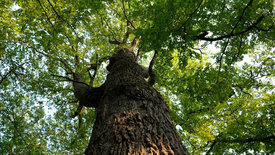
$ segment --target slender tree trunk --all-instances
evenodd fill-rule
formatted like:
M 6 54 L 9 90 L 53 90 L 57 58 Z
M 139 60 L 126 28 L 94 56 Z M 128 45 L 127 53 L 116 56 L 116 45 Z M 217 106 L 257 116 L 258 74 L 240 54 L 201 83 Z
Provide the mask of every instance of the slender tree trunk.
M 97 114 L 89 145 L 88 146 L 85 153 L 95 155 L 120 155 L 129 154 L 133 155 L 162 154 L 180 155 L 189 154 L 183 145 L 177 132 L 171 121 L 169 114 L 169 108 L 159 93 L 147 83 L 144 79 L 148 74 L 146 69 L 136 63 L 136 59 L 134 53 L 127 50 L 128 49 L 123 49 L 110 58 L 110 63 L 108 67 L 109 73 L 105 82 L 101 87 L 102 93 L 100 96 L 99 104 L 97 106 Z

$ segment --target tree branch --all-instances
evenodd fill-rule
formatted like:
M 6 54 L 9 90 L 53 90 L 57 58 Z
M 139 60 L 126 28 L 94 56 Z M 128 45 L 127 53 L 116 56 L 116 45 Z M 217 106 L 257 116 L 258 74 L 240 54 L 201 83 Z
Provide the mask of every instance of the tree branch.
M 234 31 L 237 27 L 239 23 L 242 19 L 244 15 L 247 8 L 252 5 L 253 0 L 250 0 L 249 2 L 243 10 L 241 15 L 239 19 L 236 23 L 231 32 L 232 34 Z
M 23 63 L 19 65 L 14 67 L 13 65 L 10 70 L 3 76 L 1 74 L 1 78 L 0 83 L 1 85 L 2 83 L 10 74 L 15 73 L 16 69 L 19 67 L 23 66 L 25 63 Z
M 206 108 L 204 108 L 192 111 L 187 112 L 188 115 L 195 113 L 207 112 L 211 109 L 208 107 Z
M 114 34 L 115 34 L 112 30 L 111 28 L 111 31 L 113 35 L 114 40 L 109 40 L 109 43 L 112 44 L 119 45 L 127 42 L 128 37 L 129 39 L 130 31 L 130 26 L 135 29 L 135 26 L 133 24 L 128 18 L 126 14 L 126 10 L 124 2 L 124 0 L 122 0 L 123 9 L 123 13 L 126 20 L 127 26 L 127 31 L 126 31 L 124 39 L 123 39 L 119 41 L 117 40 Z M 111 26 L 108 26 L 107 21 L 106 23 L 109 28 Z M 115 12 L 118 14 L 116 11 Z
M 231 39 L 228 38 L 223 50 L 221 55 L 218 61 L 219 63 L 219 68 L 217 78 L 216 83 L 218 83 L 221 70 L 222 66 L 222 60 L 226 50 L 229 43 L 229 40 Z
M 71 27 L 71 28 L 77 37 L 78 38 L 79 38 L 77 33 L 76 33 L 75 29 L 65 18 L 58 14 L 58 13 L 52 4 L 49 0 L 47 0 L 53 10 L 58 17 L 62 20 L 70 27 Z
M 130 48 L 128 48 L 129 52 L 133 52 L 138 44 L 140 39 L 141 39 L 141 35 L 139 38 L 136 38 L 133 40 Z
M 194 11 L 189 15 L 186 21 L 184 21 L 184 23 L 180 26 L 178 30 L 180 30 L 192 17 L 197 11 L 199 9 L 202 4 L 204 0 L 201 0 L 201 1 Z
M 53 28 L 56 33 L 57 31 L 55 27 L 51 21 L 46 11 L 40 1 L 41 0 L 37 0 L 43 11 L 46 16 L 47 19 L 50 24 Z
M 76 32 L 75 31 L 74 27 L 70 24 L 69 25 L 68 21 L 59 15 L 49 0 L 47 0 L 48 2 L 51 6 L 57 16 L 62 19 L 65 23 L 71 27 L 75 34 L 76 34 L 77 38 L 79 38 Z M 42 4 L 39 0 L 37 0 L 39 3 L 42 9 L 45 14 L 48 21 L 53 28 L 56 33 L 57 31 L 55 27 L 51 21 L 47 13 Z M 68 41 L 71 45 L 72 50 L 76 53 L 77 53 L 77 51 L 73 45 L 71 40 L 70 38 L 66 32 L 64 32 L 64 34 Z M 75 62 L 76 66 L 79 66 L 76 64 L 79 64 L 79 61 L 78 56 L 79 55 L 75 54 Z
M 95 63 L 97 64 L 91 64 L 91 66 L 87 69 L 88 75 L 89 73 L 90 82 L 90 86 L 93 87 L 93 83 L 96 75 L 97 74 L 98 66 L 97 65 L 99 64 Z M 91 76 L 90 70 L 94 70 L 94 74 L 92 75 Z
M 75 29 L 66 19 L 59 15 L 55 9 L 52 4 L 49 0 L 47 0 L 54 12 L 57 16 L 59 18 L 65 22 L 70 28 L 71 26 L 71 28 L 77 37 L 78 38 L 79 38 L 75 30 Z M 72 44 L 71 41 L 69 37 L 65 31 L 65 35 L 69 42 Z M 73 45 L 72 45 L 72 49 L 76 52 L 76 50 Z
M 254 137 L 243 139 L 218 139 L 214 140 L 206 154 L 207 155 L 212 151 L 215 145 L 215 144 L 220 143 L 244 143 L 259 142 L 266 142 L 270 141 L 275 140 L 275 136 L 273 135 L 269 135 L 271 136 L 263 137 Z
M 265 142 L 273 140 L 275 140 L 275 135 L 269 135 L 271 136 L 263 137 L 258 136 L 260 137 L 254 137 L 243 139 L 222 139 L 218 140 L 218 142 L 225 143 L 243 143 L 258 142 Z
M 87 68 L 87 71 L 89 75 L 90 81 L 90 87 L 93 87 L 93 83 L 97 73 L 99 67 L 102 63 L 102 62 L 107 60 L 111 57 L 109 56 L 107 56 L 102 58 L 98 60 L 98 55 L 96 55 L 96 63 L 89 65 L 91 66 Z M 91 76 L 90 70 L 94 70 L 94 74 L 92 75 Z
M 273 25 L 271 26 L 267 29 L 260 28 L 256 26 L 255 28 L 259 31 L 263 31 L 267 32 L 271 30 L 273 27 Z
M 123 10 L 124 15 L 127 21 L 127 25 L 128 23 L 135 29 L 136 29 L 132 22 L 129 20 L 126 14 L 125 3 L 124 5 L 124 0 L 122 0 Z
M 136 62 L 139 56 L 141 51 L 141 47 L 139 47 L 137 53 L 136 58 Z
M 210 155 L 209 154 L 213 149 L 215 145 L 217 142 L 218 141 L 214 141 L 211 145 L 210 148 L 206 153 L 206 155 Z
M 195 40 L 200 40 L 211 41 L 215 41 L 222 40 L 226 38 L 231 38 L 231 37 L 240 35 L 245 33 L 255 28 L 257 29 L 257 27 L 256 26 L 263 20 L 265 16 L 263 15 L 257 19 L 257 21 L 250 26 L 246 28 L 246 29 L 242 31 L 237 33 L 233 33 L 233 31 L 229 34 L 224 35 L 219 37 L 213 38 L 208 38 L 204 36 L 200 35 L 195 38 Z M 258 30 L 260 30 L 259 27 Z
M 129 38 L 130 34 L 131 34 L 130 31 L 130 27 L 129 27 L 131 22 L 129 21 L 127 21 L 127 30 L 125 36 L 125 38 L 123 40 L 124 43 L 126 43 L 128 38 Z
M 6 110 L 0 110 L 0 113 L 4 114 L 2 115 L 4 116 L 11 122 L 13 126 L 15 131 L 17 132 L 24 142 L 26 145 L 28 149 L 29 147 L 29 145 L 25 139 L 21 132 L 19 132 L 19 130 L 15 121 L 17 119 L 14 118 L 14 114 L 10 114 L 10 112 Z M 13 116 L 12 117 L 11 119 L 9 115 Z M 4 112 L 6 113 L 3 113 Z
M 112 44 L 119 45 L 123 43 L 117 40 L 115 39 L 117 38 L 113 38 L 116 40 L 109 40 L 109 43 Z
M 83 84 L 87 86 L 89 86 L 87 83 L 80 81 L 75 80 L 68 77 L 63 76 L 59 75 L 51 74 L 53 76 L 61 78 L 66 79 L 66 81 L 69 81 L 78 83 Z
M 122 44 L 122 41 L 118 41 L 116 38 L 116 35 L 111 26 L 109 26 L 108 22 L 104 20 L 101 18 L 101 20 L 105 22 L 107 27 L 110 31 L 112 35 L 114 40 L 110 40 L 109 38 L 109 42 L 110 44 L 114 44 L 118 45 Z
M 150 86 L 153 86 L 155 82 L 155 77 L 156 77 L 153 71 L 153 67 L 155 62 L 158 51 L 156 49 L 155 51 L 153 57 L 150 63 L 148 71 L 149 73 L 150 78 L 148 83 L 149 83 Z
M 36 52 L 44 56 L 49 58 L 53 58 L 54 57 L 50 55 L 41 51 L 36 48 L 31 44 L 26 42 L 19 41 L 19 43 L 23 45 L 27 45 L 27 47 L 28 47 L 35 50 Z M 58 61 L 59 61 L 65 66 L 65 70 L 68 74 L 70 72 L 68 71 L 73 72 L 71 68 L 69 66 L 63 59 L 59 58 L 58 57 Z

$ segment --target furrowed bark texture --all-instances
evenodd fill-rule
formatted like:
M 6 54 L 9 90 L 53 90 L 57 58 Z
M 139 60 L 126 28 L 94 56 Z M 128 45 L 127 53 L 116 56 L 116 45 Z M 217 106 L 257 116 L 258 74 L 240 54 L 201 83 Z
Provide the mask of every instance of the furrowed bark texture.
M 156 155 L 160 154 L 167 155 L 183 155 L 188 153 L 183 145 L 177 132 L 171 121 L 169 114 L 169 108 L 159 93 L 147 83 L 144 79 L 148 75 L 148 71 L 136 63 L 136 59 L 134 53 L 129 51 L 127 49 L 123 49 L 111 57 L 109 66 L 107 68 L 109 71 L 106 82 L 101 86 L 104 90 L 97 108 L 97 114 L 96 119 L 88 147 L 87 148 L 85 154 L 100 155 L 145 155 L 152 154 Z

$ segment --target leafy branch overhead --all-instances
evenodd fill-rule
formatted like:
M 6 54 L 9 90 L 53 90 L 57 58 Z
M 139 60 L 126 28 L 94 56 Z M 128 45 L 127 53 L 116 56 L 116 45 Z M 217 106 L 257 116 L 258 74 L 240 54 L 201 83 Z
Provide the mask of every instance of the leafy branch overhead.
M 155 89 L 161 93 L 169 107 L 173 125 L 175 125 L 183 143 L 191 154 L 257 154 L 262 153 L 271 154 L 275 152 L 274 147 L 275 124 L 274 117 L 274 76 L 275 72 L 274 49 L 274 2 L 270 0 L 192 0 L 176 0 L 172 1 L 154 0 L 141 0 L 137 1 L 121 0 L 86 1 L 20 0 L 2 0 L 0 6 L 0 117 L 1 138 L 0 143 L 0 152 L 4 154 L 57 154 L 82 154 L 87 147 L 95 122 L 96 115 L 102 112 L 102 118 L 107 115 L 103 111 L 96 112 L 102 98 L 108 96 L 105 82 L 110 79 L 110 64 L 121 66 L 115 63 L 119 57 L 112 56 L 123 52 L 132 63 L 126 62 L 126 68 L 134 64 L 138 67 L 132 79 L 139 78 L 145 79 L 146 84 L 139 82 L 137 90 L 124 93 L 144 93 L 145 87 L 151 88 L 149 92 Z M 134 84 L 128 81 L 125 87 L 112 89 L 113 93 L 118 93 Z M 129 118 L 134 118 L 140 122 L 138 115 L 133 116 L 129 114 Z M 122 123 L 122 119 L 116 118 L 117 124 Z M 120 137 L 123 141 L 128 135 L 121 131 L 125 137 Z M 118 74 L 123 82 L 123 74 Z M 139 97 L 132 94 L 133 100 Z M 156 106 L 155 112 L 162 108 Z

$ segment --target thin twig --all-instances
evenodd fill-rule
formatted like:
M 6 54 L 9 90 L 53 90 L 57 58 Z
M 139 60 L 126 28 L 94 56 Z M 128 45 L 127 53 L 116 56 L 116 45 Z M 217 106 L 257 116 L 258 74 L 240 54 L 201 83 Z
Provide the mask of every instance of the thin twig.
M 129 22 L 131 26 L 135 29 L 136 29 L 132 22 L 129 20 L 126 14 L 125 3 L 124 5 L 124 0 L 122 0 L 123 10 L 124 15 L 127 21 L 127 24 Z
M 221 55 L 218 61 L 219 63 L 219 68 L 217 78 L 216 83 L 218 83 L 221 70 L 222 66 L 222 60 L 226 50 L 229 43 L 229 40 L 231 39 L 228 38 L 223 50 Z
M 32 44 L 20 41 L 19 43 L 23 45 L 27 45 L 27 47 L 28 47 L 35 50 L 36 52 L 44 56 L 49 58 L 53 58 L 53 56 L 43 52 L 34 47 Z M 59 61 L 65 66 L 66 70 L 65 70 L 68 74 L 69 70 L 71 72 L 73 72 L 71 68 L 69 66 L 63 59 L 59 58 L 58 57 L 58 61 Z
M 57 31 L 55 27 L 51 21 L 46 11 L 40 1 L 41 0 L 37 0 L 41 7 L 44 13 L 45 14 L 48 21 L 54 30 L 56 33 Z
M 16 132 L 17 132 L 24 142 L 26 145 L 28 149 L 29 147 L 29 145 L 22 134 L 20 133 L 22 132 L 19 132 L 17 125 L 16 126 L 14 119 L 15 121 L 14 114 L 9 114 L 11 113 L 6 110 L 0 110 L 1 113 L 1 111 L 5 112 L 3 115 L 10 121 L 11 121 L 12 124 Z M 8 116 L 7 115 L 13 115 L 12 116 L 13 118 L 12 119 Z M 6 116 L 5 113 L 7 114 Z
M 228 34 L 214 38 L 208 38 L 204 36 L 200 36 L 200 35 L 195 38 L 195 40 L 200 40 L 211 41 L 215 41 L 222 40 L 226 38 L 232 38 L 230 37 L 241 35 L 255 28 L 258 30 L 262 30 L 258 28 L 257 25 L 263 20 L 265 16 L 263 15 L 257 19 L 257 21 L 250 26 L 246 28 L 246 29 L 242 31 L 237 33 L 233 33 L 233 31 L 229 34 Z
M 252 5 L 253 0 L 250 0 L 249 2 L 243 10 L 241 15 L 237 22 L 236 23 L 231 32 L 232 34 L 234 31 L 235 30 L 242 19 L 244 15 L 247 8 Z
M 39 3 L 42 9 L 46 16 L 48 21 L 55 31 L 56 33 L 57 31 L 55 27 L 51 21 L 46 11 L 43 6 L 39 0 L 37 0 Z M 67 39 L 71 45 L 72 50 L 76 53 L 77 53 L 77 52 L 74 46 L 73 45 L 71 40 L 67 33 L 64 31 L 64 34 Z M 56 14 L 57 14 L 58 17 L 63 19 L 68 24 L 65 19 L 64 19 L 60 16 L 59 15 L 54 8 L 50 2 L 48 1 Z M 76 33 L 73 27 L 72 27 L 74 32 Z M 76 60 L 76 64 L 78 62 L 77 58 Z
M 77 33 L 76 33 L 75 29 L 65 18 L 58 14 L 58 13 L 52 4 L 49 0 L 47 0 L 53 10 L 57 16 L 61 19 L 70 27 L 71 27 L 71 28 L 77 37 L 78 38 L 79 38 Z
M 2 83 L 9 75 L 13 73 L 16 74 L 15 72 L 17 68 L 18 68 L 24 65 L 26 63 L 23 63 L 17 66 L 13 67 L 11 67 L 11 69 L 3 76 L 1 76 L 0 84 L 2 84 Z
M 187 20 L 183 22 L 183 23 L 179 28 L 178 30 L 180 30 L 192 17 L 198 10 L 202 4 L 204 0 L 201 0 L 201 1 L 194 11 L 188 16 Z
M 66 81 L 69 81 L 78 83 L 83 84 L 87 86 L 90 86 L 86 83 L 81 81 L 77 81 L 68 77 L 63 76 L 59 75 L 51 74 L 53 76 L 66 79 Z

